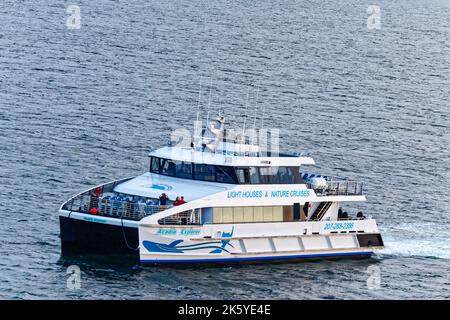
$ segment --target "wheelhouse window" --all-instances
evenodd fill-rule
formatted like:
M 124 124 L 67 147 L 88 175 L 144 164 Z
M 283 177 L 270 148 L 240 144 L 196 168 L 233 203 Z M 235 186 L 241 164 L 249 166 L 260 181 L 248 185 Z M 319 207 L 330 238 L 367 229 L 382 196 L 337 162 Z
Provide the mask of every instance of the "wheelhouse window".
M 179 161 L 155 157 L 151 157 L 150 166 L 150 172 L 165 175 L 188 179 L 233 184 L 292 184 L 305 183 L 300 176 L 298 167 L 242 167 L 220 166 L 205 164 L 197 164 L 189 162 Z
M 192 163 L 188 162 L 175 161 L 175 166 L 176 164 L 175 171 L 175 175 L 176 177 L 192 179 L 193 177 L 193 168 Z
M 259 168 L 257 167 L 251 167 L 249 168 L 250 180 L 250 184 L 260 184 L 260 175 Z
M 250 174 L 248 168 L 237 168 L 235 169 L 239 185 L 240 184 L 249 184 L 250 182 Z
M 300 181 L 299 177 L 298 170 L 296 171 L 289 167 L 267 167 L 263 168 L 259 168 L 260 172 L 260 179 L 261 183 L 266 184 L 293 184 L 297 182 L 295 181 Z
M 160 162 L 160 158 L 152 157 L 151 156 L 150 168 L 150 172 L 159 173 Z
M 259 170 L 261 183 L 265 184 L 269 184 L 272 181 L 277 180 L 272 177 L 277 174 L 278 167 L 260 167 Z
M 211 165 L 203 164 L 194 164 L 194 177 L 196 180 L 209 181 L 215 181 L 215 167 Z
M 298 167 L 251 167 L 247 168 L 235 168 L 237 179 L 240 184 L 288 184 L 303 183 L 298 171 Z
M 174 176 L 175 174 L 175 165 L 174 161 L 167 159 L 160 159 L 160 164 L 159 173 L 165 175 Z
M 223 166 L 217 166 L 216 169 L 216 181 L 225 183 L 236 184 L 237 182 L 235 172 L 233 167 Z

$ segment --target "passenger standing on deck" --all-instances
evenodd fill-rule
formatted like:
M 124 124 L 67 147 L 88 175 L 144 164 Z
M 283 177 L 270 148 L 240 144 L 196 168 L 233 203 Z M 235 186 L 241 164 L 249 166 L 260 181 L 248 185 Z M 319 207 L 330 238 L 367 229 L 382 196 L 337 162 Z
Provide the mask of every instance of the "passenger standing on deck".
M 181 223 L 183 224 L 187 224 L 188 220 L 188 215 L 187 217 L 188 212 L 187 211 L 183 211 L 185 212 L 182 212 Z M 179 205 L 182 205 L 186 203 L 185 199 L 184 201 L 184 196 L 181 196 L 180 200 L 179 201 Z
M 180 197 L 177 196 L 174 203 L 172 204 L 175 206 L 177 206 L 181 204 Z
M 168 196 L 164 193 L 162 193 L 159 198 L 160 206 L 162 207 L 166 207 L 167 205 L 167 201 L 170 200 Z
M 102 187 L 98 187 L 96 188 L 95 189 L 95 195 L 98 199 L 101 195 L 102 193 Z

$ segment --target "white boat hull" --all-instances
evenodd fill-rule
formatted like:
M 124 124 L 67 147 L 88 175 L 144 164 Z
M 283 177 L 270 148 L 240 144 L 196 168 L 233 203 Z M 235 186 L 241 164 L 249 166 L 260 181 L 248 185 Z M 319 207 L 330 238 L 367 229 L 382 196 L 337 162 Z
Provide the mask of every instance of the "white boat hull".
M 383 243 L 374 220 L 357 220 L 353 221 L 347 221 L 342 225 L 335 222 L 330 226 L 339 229 L 345 227 L 349 229 L 337 231 L 330 227 L 329 222 L 296 222 L 277 224 L 249 224 L 188 226 L 139 226 L 140 260 L 142 264 L 174 263 L 229 262 L 274 261 L 331 258 L 358 257 L 369 257 L 373 254 L 375 249 L 382 247 Z M 257 229 L 258 233 L 252 232 Z

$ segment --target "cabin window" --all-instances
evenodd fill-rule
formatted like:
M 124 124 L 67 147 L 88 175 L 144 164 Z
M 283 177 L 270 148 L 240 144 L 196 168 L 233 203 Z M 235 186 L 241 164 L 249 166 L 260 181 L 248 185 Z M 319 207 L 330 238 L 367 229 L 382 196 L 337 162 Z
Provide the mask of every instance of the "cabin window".
M 205 164 L 194 164 L 190 162 L 179 161 L 154 157 L 151 157 L 150 166 L 150 171 L 155 173 L 189 179 L 214 182 L 234 184 L 285 184 L 304 183 L 299 174 L 298 167 L 243 167 L 239 168 L 228 166 L 217 166 Z
M 261 167 L 260 169 L 259 167 L 260 176 L 260 180 L 262 184 L 267 184 L 276 183 L 277 180 L 276 177 L 279 168 L 277 167 Z
M 175 165 L 174 161 L 167 159 L 161 159 L 160 164 L 160 170 L 159 172 L 164 175 L 174 176 L 175 174 Z
M 160 159 L 155 157 L 152 157 L 151 160 L 150 171 L 152 172 L 159 173 L 159 169 Z
M 175 161 L 176 168 L 175 169 L 175 173 L 176 177 L 192 179 L 193 177 L 193 172 L 192 163 L 188 162 Z
M 235 169 L 239 185 L 240 184 L 246 184 L 250 183 L 250 178 L 249 169 L 247 168 L 237 168 Z
M 196 180 L 211 181 L 215 181 L 215 167 L 211 165 L 203 164 L 194 164 L 194 177 Z
M 229 207 L 213 208 L 212 219 L 212 223 L 246 223 L 269 222 L 275 222 L 292 221 L 292 217 L 289 213 L 290 206 L 270 206 L 250 207 Z
M 289 167 L 252 167 L 248 168 L 240 168 L 235 170 L 237 174 L 239 183 L 244 184 L 286 184 L 303 183 L 298 172 L 298 167 L 293 168 Z
M 249 169 L 250 179 L 250 183 L 253 184 L 260 184 L 260 179 L 259 168 L 255 167 L 250 167 Z
M 228 183 L 233 184 L 237 183 L 236 180 L 234 169 L 233 167 L 222 166 L 218 166 L 215 171 L 216 175 L 216 182 Z
M 276 168 L 274 167 L 275 171 L 270 175 L 267 176 L 269 181 L 271 181 L 268 183 L 287 184 L 291 184 L 295 183 L 295 174 L 291 168 L 287 167 L 280 167 Z

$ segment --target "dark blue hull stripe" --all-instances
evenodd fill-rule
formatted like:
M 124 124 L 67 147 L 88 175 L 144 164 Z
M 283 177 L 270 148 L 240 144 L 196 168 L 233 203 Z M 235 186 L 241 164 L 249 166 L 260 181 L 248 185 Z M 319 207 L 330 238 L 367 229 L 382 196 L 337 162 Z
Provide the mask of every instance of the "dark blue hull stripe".
M 227 262 L 250 261 L 275 260 L 299 259 L 316 258 L 337 257 L 360 256 L 369 256 L 373 254 L 373 252 L 346 252 L 342 253 L 334 253 L 318 254 L 300 255 L 278 256 L 251 257 L 230 258 L 206 259 L 193 259 L 171 260 L 149 260 L 147 259 L 143 260 L 139 260 L 143 263 L 185 263 L 208 262 Z

